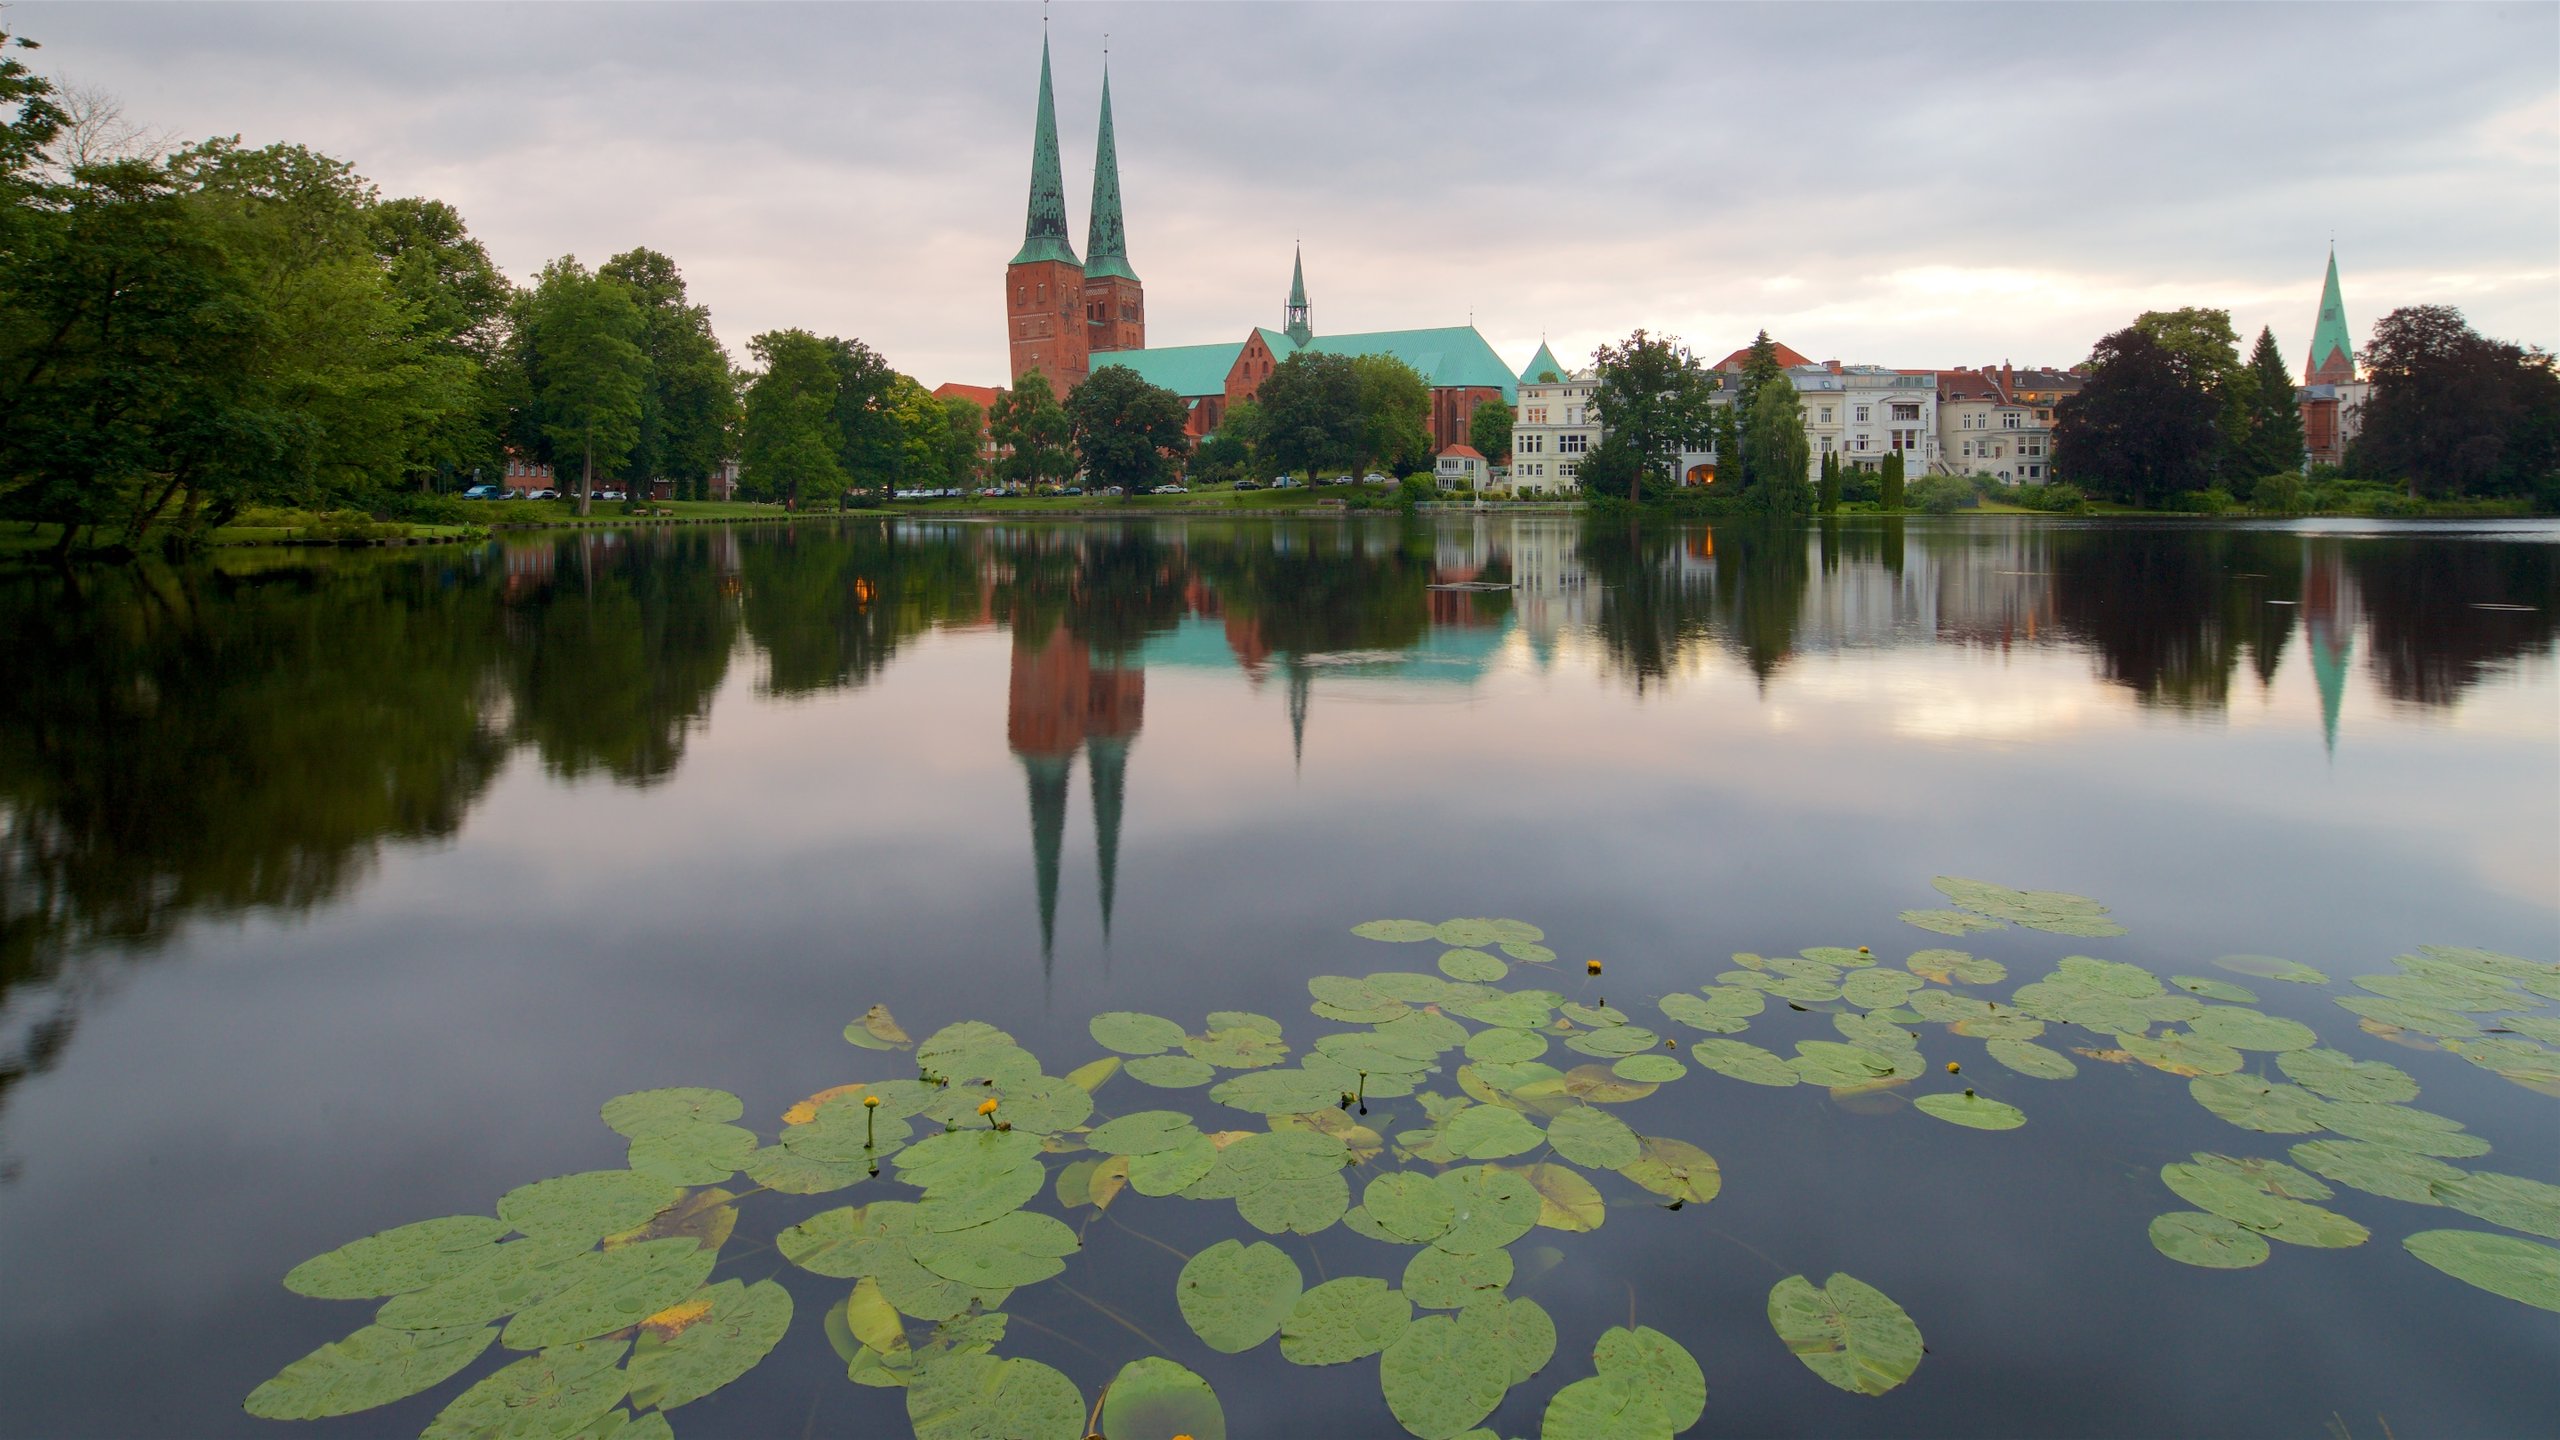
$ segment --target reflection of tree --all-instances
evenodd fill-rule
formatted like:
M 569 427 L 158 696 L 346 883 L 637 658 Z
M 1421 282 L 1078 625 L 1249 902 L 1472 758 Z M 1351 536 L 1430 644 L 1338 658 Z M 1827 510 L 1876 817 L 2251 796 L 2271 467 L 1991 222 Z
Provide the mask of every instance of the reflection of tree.
M 2227 701 L 2229 679 L 2237 663 L 2239 638 L 2228 623 L 2223 549 L 2228 533 L 2136 528 L 2063 532 L 2055 536 L 2052 553 L 2057 624 L 2095 649 L 2104 678 L 2131 688 L 2143 701 L 2181 708 L 2221 708 Z
M 1717 587 L 1728 613 L 1730 641 L 1755 677 L 1764 684 L 1791 655 L 1810 580 L 1805 529 L 1775 520 L 1719 527 Z
M 1210 583 L 1232 627 L 1249 627 L 1260 652 L 1299 656 L 1407 649 L 1419 643 L 1428 628 L 1431 561 L 1426 541 L 1417 535 L 1400 535 L 1394 543 L 1370 550 L 1358 543 L 1371 537 L 1323 526 L 1281 535 L 1252 530 L 1196 539 L 1188 547 L 1192 562 Z
M 1594 623 L 1595 636 L 1610 665 L 1633 682 L 1638 693 L 1669 678 L 1696 623 L 1702 622 L 1712 600 L 1707 590 L 1687 584 L 1679 559 L 1678 532 L 1633 521 L 1600 520 L 1584 527 L 1578 554 L 1585 574 L 1602 589 Z
M 625 783 L 648 785 L 670 776 L 681 758 L 686 731 L 701 722 L 727 667 L 739 620 L 712 561 L 717 534 L 655 529 L 630 536 L 603 534 L 563 541 L 564 559 L 554 583 L 517 609 L 510 628 L 509 661 L 516 701 L 515 734 L 533 744 L 552 773 L 572 778 L 600 769 Z
M 1170 631 L 1183 616 L 1189 571 L 1182 553 L 1148 528 L 1116 527 L 1107 530 L 1078 532 L 1075 580 L 1066 621 L 1071 631 L 1101 657 L 1133 655 L 1149 636 Z
M 766 691 L 780 696 L 804 695 L 869 682 L 909 640 L 937 623 L 975 612 L 978 583 L 973 546 L 900 534 L 894 527 L 862 525 L 817 532 L 804 526 L 735 532 L 743 581 L 742 616 L 749 637 L 767 657 Z
M 2387 538 L 2355 540 L 2344 545 L 2344 556 L 2368 620 L 2372 671 L 2386 694 L 2396 700 L 2423 705 L 2449 705 L 2494 670 L 2523 655 L 2550 648 L 2555 634 L 2555 606 L 2560 606 L 2560 552 L 2548 544 L 2489 542 L 2444 543 Z M 2520 606 L 2526 609 L 2491 609 L 2486 606 Z
M 247 572 L 126 570 L 84 577 L 81 588 L 20 576 L 0 589 L 10 640 L 0 658 L 0 994 L 53 978 L 79 953 L 147 950 L 168 940 L 186 918 L 265 908 L 300 911 L 326 901 L 363 876 L 381 841 L 449 836 L 493 775 L 505 749 L 486 710 L 498 636 L 496 595 L 486 584 L 442 584 L 434 566 L 350 560 Z M 0 1039 L 0 1088 L 57 1052 L 70 1030 L 70 985 L 22 1046 Z

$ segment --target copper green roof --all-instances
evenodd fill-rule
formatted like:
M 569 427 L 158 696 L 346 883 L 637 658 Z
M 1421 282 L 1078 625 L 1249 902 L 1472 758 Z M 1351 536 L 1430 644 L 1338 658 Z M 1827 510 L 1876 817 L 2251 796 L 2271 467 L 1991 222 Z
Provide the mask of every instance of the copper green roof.
M 1310 352 L 1351 356 L 1389 354 L 1415 368 L 1433 388 L 1479 387 L 1498 390 L 1506 402 L 1516 399 L 1516 377 L 1480 333 L 1471 325 L 1466 326 L 1313 337 L 1295 348 Z
M 1034 154 L 1024 243 L 1010 264 L 1056 261 L 1072 265 L 1079 263 L 1069 239 L 1054 109 L 1049 50 L 1044 34 L 1035 128 Z
M 1120 186 L 1107 67 L 1103 82 L 1092 205 L 1088 234 L 1086 274 L 1090 277 L 1116 277 L 1138 281 L 1127 260 Z
M 2322 298 L 2305 377 L 2311 383 L 2351 380 L 2353 376 L 2353 347 L 2344 316 L 2334 249 L 2330 255 Z
M 1564 380 L 1572 372 L 1555 358 L 1546 342 L 1542 339 L 1541 345 L 1526 367 L 1520 372 L 1518 378 L 1521 383 L 1537 383 L 1541 375 L 1550 374 L 1557 380 Z
M 1242 349 L 1243 341 L 1228 343 L 1098 352 L 1091 358 L 1095 368 L 1114 364 L 1131 370 L 1144 381 L 1189 399 L 1224 394 L 1227 377 Z
M 1303 278 L 1302 252 L 1293 251 L 1293 276 L 1290 294 L 1284 306 L 1284 332 L 1291 340 L 1303 344 L 1312 337 L 1311 313 Z

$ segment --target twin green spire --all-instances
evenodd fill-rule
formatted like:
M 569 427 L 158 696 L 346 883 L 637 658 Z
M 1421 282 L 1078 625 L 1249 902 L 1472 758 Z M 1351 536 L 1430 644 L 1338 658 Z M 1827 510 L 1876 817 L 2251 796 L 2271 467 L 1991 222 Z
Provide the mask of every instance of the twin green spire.
M 1105 74 L 1095 170 L 1094 199 L 1088 237 L 1089 263 L 1079 262 L 1070 240 L 1054 109 L 1050 52 L 1044 33 L 1036 117 L 1033 160 L 1024 243 L 1011 264 L 1054 261 L 1072 265 L 1083 264 L 1088 276 L 1112 276 L 1137 280 L 1128 263 L 1107 69 Z

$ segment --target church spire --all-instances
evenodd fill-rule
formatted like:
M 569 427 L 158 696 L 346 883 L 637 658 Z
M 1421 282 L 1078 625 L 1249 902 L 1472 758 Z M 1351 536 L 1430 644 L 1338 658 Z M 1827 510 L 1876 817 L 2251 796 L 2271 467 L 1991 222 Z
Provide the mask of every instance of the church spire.
M 2321 303 L 2305 373 L 2306 383 L 2317 384 L 2347 383 L 2354 379 L 2353 345 L 2344 315 L 2334 246 L 2330 254 Z
M 1087 249 L 1087 277 L 1119 277 L 1137 281 L 1126 255 L 1124 224 L 1107 61 L 1103 83 Z
M 1041 261 L 1057 261 L 1072 265 L 1079 263 L 1069 239 L 1055 116 L 1049 49 L 1044 31 L 1035 131 L 1033 159 L 1024 244 L 1011 263 L 1016 265 Z
M 1284 332 L 1301 347 L 1312 340 L 1311 310 L 1303 277 L 1302 248 L 1293 257 L 1293 279 L 1288 299 L 1284 307 Z

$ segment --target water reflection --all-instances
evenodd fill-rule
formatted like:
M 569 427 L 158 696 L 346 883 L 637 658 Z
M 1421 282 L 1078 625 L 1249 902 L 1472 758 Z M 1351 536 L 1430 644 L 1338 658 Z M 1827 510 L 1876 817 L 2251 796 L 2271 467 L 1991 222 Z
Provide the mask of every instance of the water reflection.
M 1729 664 L 1774 704 L 1805 657 L 1884 649 L 2081 652 L 2097 678 L 2156 709 L 2211 717 L 2301 653 L 2319 694 L 2322 744 L 2338 746 L 2357 656 L 2384 697 L 2439 712 L 2520 660 L 2551 654 L 2560 577 L 2556 532 L 2317 534 L 2288 528 L 1834 521 L 1809 529 L 1587 525 L 1563 516 L 1463 517 L 1429 523 L 1261 522 L 1071 526 L 908 522 L 543 536 L 427 556 L 231 556 L 204 570 L 10 575 L 0 585 L 9 644 L 0 666 L 0 1093 L 62 1051 L 83 996 L 112 981 L 113 958 L 152 952 L 194 918 L 311 910 L 365 878 L 385 846 L 450 838 L 517 749 L 555 776 L 647 788 L 675 774 L 743 654 L 768 701 L 864 687 L 936 630 L 1007 632 L 1006 746 L 1024 774 L 1041 945 L 1054 946 L 1070 796 L 1081 759 L 1093 815 L 1098 910 L 1107 935 L 1151 668 L 1233 677 L 1255 695 L 1277 689 L 1298 761 L 1327 694 L 1469 692 L 1499 667 L 1587 669 L 1640 698 Z

